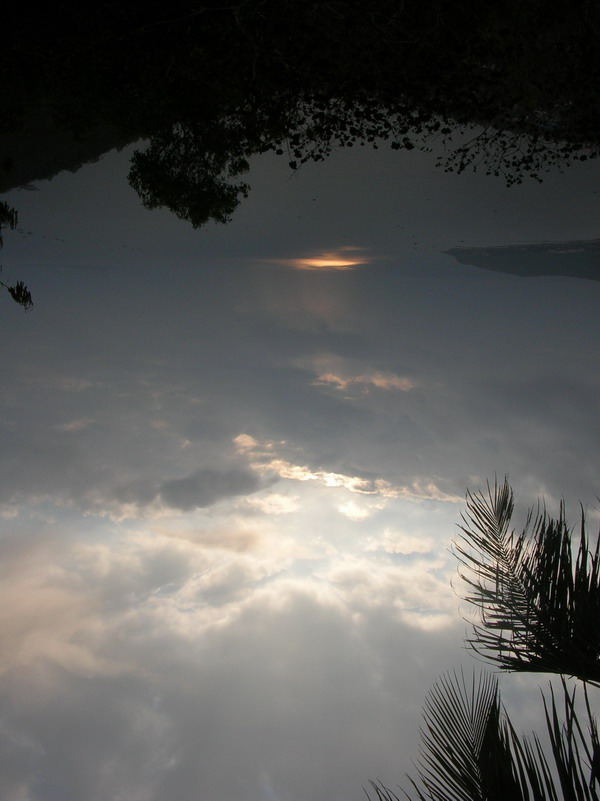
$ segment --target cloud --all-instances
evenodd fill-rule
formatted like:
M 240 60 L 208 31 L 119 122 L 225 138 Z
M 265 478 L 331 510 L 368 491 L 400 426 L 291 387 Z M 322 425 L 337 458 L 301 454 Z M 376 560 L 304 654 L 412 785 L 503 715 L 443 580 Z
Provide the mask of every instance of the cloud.
M 381 536 L 369 538 L 369 542 L 366 548 L 367 551 L 382 549 L 384 552 L 392 554 L 417 554 L 434 553 L 436 545 L 432 538 L 427 536 L 412 534 L 400 531 L 396 531 L 389 528 L 385 528 Z
M 56 425 L 56 429 L 60 431 L 67 432 L 74 432 L 81 431 L 87 428 L 95 422 L 91 419 L 87 418 L 78 418 L 80 419 L 75 419 L 68 422 Z
M 284 479 L 301 482 L 314 482 L 332 489 L 339 488 L 362 495 L 376 496 L 385 499 L 405 498 L 415 500 L 434 500 L 462 504 L 463 498 L 453 494 L 444 492 L 432 479 L 418 476 L 406 484 L 395 484 L 381 477 L 366 477 L 335 472 L 299 463 L 295 463 L 279 456 L 277 452 L 278 443 L 268 442 L 262 444 L 248 434 L 239 434 L 233 441 L 237 451 L 249 458 L 251 468 L 260 474 L 265 475 L 273 474 Z M 288 443 L 283 442 L 279 444 L 280 449 Z
M 260 485 L 257 476 L 248 470 L 233 468 L 226 470 L 216 470 L 208 468 L 202 468 L 183 478 L 166 481 L 161 485 L 159 492 L 162 501 L 169 507 L 185 511 L 209 506 L 223 499 L 252 493 L 257 491 Z
M 221 525 L 213 528 L 197 527 L 193 526 L 167 528 L 156 525 L 153 529 L 159 535 L 188 541 L 205 549 L 213 549 L 242 552 L 256 550 L 262 543 L 264 538 L 257 530 L 240 526 L 231 526 Z
M 298 510 L 298 500 L 299 499 L 278 493 L 271 493 L 263 496 L 243 498 L 238 505 L 240 509 L 268 515 L 288 515 Z
M 278 493 L 265 493 L 265 506 L 240 521 L 236 504 L 228 519 L 207 517 L 201 511 L 145 528 L 141 522 L 106 526 L 86 518 L 98 527 L 94 536 L 79 517 L 70 536 L 61 523 L 37 524 L 35 535 L 23 536 L 22 529 L 0 540 L 2 627 L 9 636 L 0 683 L 3 711 L 0 727 L 0 797 L 10 800 L 50 798 L 57 787 L 65 801 L 98 801 L 119 797 L 140 801 L 192 801 L 200 796 L 221 801 L 256 801 L 264 790 L 267 775 L 273 795 L 292 801 L 310 798 L 353 797 L 371 776 L 398 782 L 415 754 L 421 701 L 440 664 L 460 652 L 460 633 L 445 611 L 454 603 L 440 559 L 395 565 L 390 555 L 374 552 L 339 558 L 352 545 L 346 537 L 335 547 L 335 531 L 327 542 L 307 529 L 304 535 L 315 555 L 300 559 L 301 540 L 286 542 L 283 516 L 272 517 L 270 504 L 284 505 Z M 249 523 L 261 536 L 243 540 Z M 441 623 L 432 635 L 425 630 L 432 620 Z M 354 547 L 365 549 L 360 537 Z
M 261 796 L 266 773 L 274 795 L 294 801 L 306 798 L 353 797 L 371 776 L 399 781 L 415 753 L 421 700 L 456 632 L 437 632 L 434 638 L 373 607 L 355 616 L 331 594 L 291 585 L 257 594 L 236 616 L 221 617 L 221 623 L 194 640 L 183 638 L 157 605 L 152 615 L 133 613 L 116 619 L 99 645 L 116 661 L 136 662 L 144 668 L 137 673 L 85 675 L 47 667 L 44 680 L 31 665 L 0 680 L 0 690 L 6 701 L 3 708 L 0 789 L 2 797 L 14 801 L 13 787 L 26 787 L 32 799 L 50 797 L 52 787 L 60 787 L 62 799 L 96 801 L 119 797 L 148 801 L 170 798 L 192 801 L 200 796 L 218 800 L 254 801 Z M 224 584 L 239 584 L 240 576 L 223 576 Z M 217 584 L 205 590 L 218 593 Z
M 325 373 L 318 376 L 314 383 L 316 385 L 330 385 L 339 390 L 345 390 L 354 385 L 361 385 L 370 386 L 384 390 L 397 390 L 405 392 L 411 390 L 416 386 L 415 382 L 408 378 L 391 374 L 375 373 L 371 375 L 360 375 L 347 378 L 343 378 L 333 373 Z
M 354 501 L 348 501 L 338 506 L 338 511 L 347 518 L 354 521 L 363 520 L 370 516 L 372 513 L 372 509 L 358 504 Z

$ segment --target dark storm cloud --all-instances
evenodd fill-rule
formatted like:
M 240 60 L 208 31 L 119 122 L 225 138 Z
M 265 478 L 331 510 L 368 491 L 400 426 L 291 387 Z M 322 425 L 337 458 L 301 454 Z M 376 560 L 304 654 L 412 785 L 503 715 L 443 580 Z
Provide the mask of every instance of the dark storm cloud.
M 256 475 L 248 470 L 234 468 L 224 471 L 203 468 L 183 478 L 171 480 L 163 483 L 160 489 L 160 495 L 164 503 L 173 508 L 185 511 L 209 506 L 224 498 L 253 493 L 259 489 L 259 481 Z

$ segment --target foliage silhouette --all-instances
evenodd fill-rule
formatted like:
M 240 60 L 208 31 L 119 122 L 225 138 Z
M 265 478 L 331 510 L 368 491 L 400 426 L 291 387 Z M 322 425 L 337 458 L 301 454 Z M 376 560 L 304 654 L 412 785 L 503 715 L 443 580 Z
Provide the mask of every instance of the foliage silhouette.
M 512 490 L 506 481 L 500 486 L 488 487 L 487 496 L 469 493 L 467 497 L 467 513 L 460 540 L 456 543 L 456 552 L 461 568 L 461 574 L 470 591 L 465 599 L 479 610 L 483 624 L 474 626 L 473 636 L 467 641 L 477 653 L 506 669 L 571 675 L 600 687 L 600 538 L 592 548 L 586 533 L 585 520 L 582 513 L 577 553 L 574 558 L 572 540 L 562 504 L 557 519 L 550 518 L 543 510 L 534 515 L 530 512 L 525 529 L 518 535 L 509 528 L 514 506 Z
M 395 149 L 441 149 L 440 166 L 458 173 L 470 167 L 503 177 L 508 184 L 539 177 L 552 165 L 597 156 L 600 149 L 600 54 L 597 46 L 600 6 L 587 0 L 576 0 L 567 7 L 550 8 L 543 0 L 505 0 L 501 3 L 379 0 L 240 0 L 236 3 L 218 0 L 211 4 L 133 0 L 129 3 L 100 2 L 74 15 L 62 1 L 32 17 L 17 6 L 8 11 L 2 62 L 4 79 L 0 90 L 5 130 L 15 130 L 35 109 L 49 113 L 57 126 L 85 138 L 103 125 L 113 126 L 120 144 L 145 139 L 149 148 L 135 156 L 130 179 L 148 207 L 166 206 L 197 226 L 208 220 L 227 221 L 249 186 L 238 180 L 252 155 L 272 151 L 286 157 L 292 169 L 309 160 L 322 160 L 338 147 L 385 145 Z M 10 152 L 0 157 L 0 166 L 10 163 Z
M 27 311 L 34 307 L 31 294 L 24 282 L 18 280 L 15 284 L 11 285 L 4 282 L 0 281 L 0 286 L 4 287 L 9 293 L 15 302 L 22 306 L 26 312 Z
M 2 227 L 7 225 L 11 230 L 15 230 L 18 224 L 18 212 L 7 203 L 5 202 L 0 202 L 0 248 L 3 247 L 4 242 L 2 234 Z
M 7 290 L 15 302 L 22 306 L 27 311 L 33 307 L 32 295 L 22 281 L 18 281 L 13 285 L 0 281 L 0 285 Z M 12 231 L 18 226 L 18 215 L 17 211 L 5 202 L 0 202 L 0 248 L 3 247 L 2 226 L 7 224 Z
M 571 690 L 562 679 L 563 703 L 562 716 L 553 688 L 543 700 L 545 721 L 550 743 L 550 755 L 547 756 L 541 740 L 535 733 L 529 739 L 517 733 L 501 703 L 497 680 L 489 674 L 473 677 L 470 687 L 463 676 L 454 674 L 442 677 L 434 687 L 425 703 L 421 758 L 417 765 L 418 779 L 409 778 L 415 795 L 401 790 L 405 798 L 426 801 L 598 801 L 600 797 L 600 747 L 595 720 L 590 709 L 586 691 L 587 729 L 580 724 L 576 709 L 576 688 Z M 399 801 L 399 795 L 379 782 L 371 782 L 371 788 L 377 801 Z
M 545 672 L 561 675 L 563 710 L 560 714 L 553 687 L 543 699 L 544 717 L 550 745 L 550 759 L 537 733 L 528 739 L 518 735 L 501 703 L 496 679 L 484 674 L 468 686 L 463 675 L 442 676 L 425 703 L 421 760 L 417 767 L 418 781 L 408 777 L 416 796 L 403 791 L 404 797 L 427 801 L 560 801 L 600 801 L 600 745 L 596 721 L 589 702 L 588 685 L 600 688 L 600 568 L 599 543 L 591 547 L 582 513 L 576 554 L 562 504 L 555 520 L 542 509 L 529 512 L 524 530 L 519 535 L 510 527 L 514 508 L 513 492 L 506 479 L 501 485 L 488 486 L 486 494 L 469 492 L 460 536 L 455 545 L 460 574 L 468 589 L 465 599 L 478 609 L 482 623 L 474 625 L 468 644 L 480 656 L 507 671 Z M 565 675 L 583 681 L 586 722 L 581 724 L 576 704 L 576 687 L 570 690 Z M 399 797 L 382 783 L 371 782 L 371 790 L 378 801 L 399 801 Z
M 250 187 L 244 183 L 232 183 L 231 179 L 247 171 L 249 167 L 243 148 L 232 138 L 231 143 L 226 151 L 221 150 L 222 146 L 210 148 L 205 131 L 193 126 L 176 125 L 171 129 L 153 136 L 147 149 L 143 152 L 137 151 L 133 155 L 129 181 L 140 197 L 144 206 L 150 209 L 165 205 L 180 218 L 191 222 L 195 228 L 211 220 L 222 223 L 228 222 L 239 202 L 239 196 L 246 197 Z

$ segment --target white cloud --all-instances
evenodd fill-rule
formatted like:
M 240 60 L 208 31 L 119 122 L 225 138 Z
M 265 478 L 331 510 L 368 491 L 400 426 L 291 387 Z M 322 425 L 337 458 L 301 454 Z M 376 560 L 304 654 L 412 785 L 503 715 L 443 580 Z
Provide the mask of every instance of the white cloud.
M 237 505 L 241 510 L 255 511 L 267 515 L 288 515 L 298 510 L 298 498 L 278 493 L 269 493 L 263 496 L 247 497 L 240 500 Z
M 351 500 L 341 504 L 337 507 L 339 512 L 350 520 L 364 520 L 372 514 L 372 510 L 367 507 L 362 506 Z
M 86 786 L 86 800 L 98 801 L 117 796 L 151 801 L 169 797 L 190 801 L 200 793 L 210 797 L 255 800 L 267 772 L 274 794 L 290 798 L 330 795 L 334 786 L 346 794 L 356 793 L 370 776 L 399 776 L 398 748 L 406 753 L 406 768 L 414 749 L 421 699 L 451 638 L 452 621 L 431 640 L 426 632 L 439 592 L 437 580 L 429 580 L 420 596 L 414 587 L 426 579 L 431 566 L 423 563 L 403 576 L 403 567 L 382 563 L 380 555 L 357 557 L 342 565 L 335 550 L 325 548 L 310 570 L 294 574 L 294 550 L 276 552 L 276 529 L 242 547 L 233 546 L 235 532 L 218 547 L 217 529 L 190 536 L 202 512 L 149 530 L 120 524 L 106 540 L 58 535 L 0 543 L 3 569 L 14 581 L 2 584 L 3 629 L 12 633 L 0 683 L 0 695 L 9 701 L 3 708 L 3 736 L 14 744 L 0 756 L 0 792 L 8 799 L 18 785 L 36 801 L 45 786 L 31 777 L 53 775 L 65 798 L 76 798 Z M 414 664 L 423 659 L 432 663 L 425 671 Z M 224 773 L 225 762 L 237 765 L 234 773 Z M 422 626 L 414 609 L 421 604 Z
M 369 538 L 369 542 L 367 546 L 367 551 L 381 549 L 387 553 L 394 554 L 402 554 L 429 553 L 435 550 L 436 544 L 431 537 L 421 535 L 411 534 L 386 528 L 380 536 Z
M 383 390 L 397 390 L 405 392 L 411 390 L 416 386 L 415 382 L 408 378 L 398 376 L 393 374 L 375 373 L 368 375 L 361 375 L 344 378 L 330 372 L 319 375 L 315 381 L 315 385 L 330 385 L 339 390 L 345 390 L 354 385 L 361 385 L 367 387 L 374 387 Z
M 312 468 L 305 464 L 294 463 L 278 456 L 277 442 L 260 443 L 252 437 L 242 434 L 233 439 L 238 449 L 250 459 L 250 467 L 260 474 L 274 474 L 280 478 L 300 482 L 314 482 L 332 489 L 343 489 L 352 493 L 379 497 L 383 499 L 404 498 L 415 500 L 434 500 L 452 503 L 461 503 L 463 498 L 445 492 L 439 488 L 433 480 L 424 478 L 415 478 L 407 485 L 395 485 L 383 478 L 368 478 L 329 471 L 318 468 Z M 279 443 L 281 447 L 287 443 Z

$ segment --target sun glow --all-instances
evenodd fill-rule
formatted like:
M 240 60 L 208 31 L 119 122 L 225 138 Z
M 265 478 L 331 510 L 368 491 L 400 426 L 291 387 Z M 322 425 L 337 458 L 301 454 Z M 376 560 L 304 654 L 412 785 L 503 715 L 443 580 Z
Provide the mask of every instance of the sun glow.
M 294 259 L 288 261 L 295 269 L 302 270 L 333 270 L 340 271 L 353 269 L 355 266 L 365 263 L 361 261 L 335 258 L 332 254 L 331 256 L 324 255 L 320 258 Z
M 296 270 L 305 271 L 348 271 L 369 263 L 373 260 L 360 252 L 365 249 L 357 247 L 347 246 L 333 251 L 327 251 L 297 258 L 289 258 L 270 260 L 283 265 L 291 267 Z

